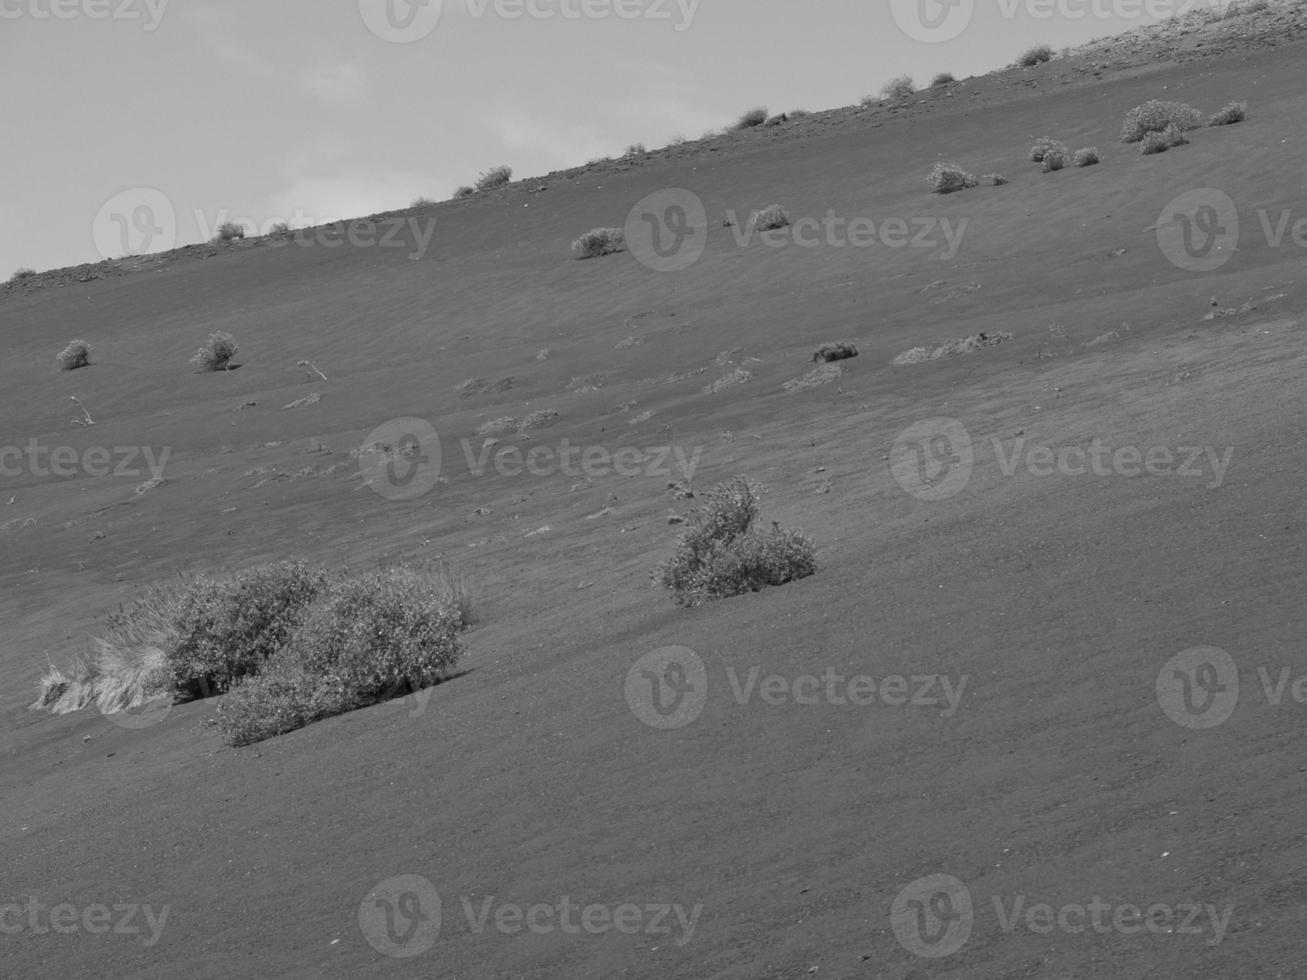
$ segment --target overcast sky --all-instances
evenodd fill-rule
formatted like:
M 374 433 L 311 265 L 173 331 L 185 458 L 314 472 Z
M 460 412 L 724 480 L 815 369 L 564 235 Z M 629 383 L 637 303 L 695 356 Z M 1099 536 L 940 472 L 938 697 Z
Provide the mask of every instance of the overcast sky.
M 525 178 L 619 152 L 634 141 L 655 149 L 679 134 L 692 139 L 729 123 L 748 107 L 825 109 L 854 103 L 900 73 L 923 83 L 943 69 L 963 78 L 1010 63 L 1020 50 L 1042 41 L 1059 48 L 1156 21 L 1156 16 L 1222 0 L 442 0 L 39 0 L 0 0 L 0 134 L 0 280 L 22 265 L 40 270 L 102 259 L 104 252 L 139 251 L 146 219 L 134 206 L 149 187 L 176 214 L 176 244 L 199 242 L 224 216 L 263 228 L 280 219 L 297 226 L 403 207 L 419 194 L 441 199 L 488 167 L 503 163 Z M 151 251 L 172 242 L 159 234 Z

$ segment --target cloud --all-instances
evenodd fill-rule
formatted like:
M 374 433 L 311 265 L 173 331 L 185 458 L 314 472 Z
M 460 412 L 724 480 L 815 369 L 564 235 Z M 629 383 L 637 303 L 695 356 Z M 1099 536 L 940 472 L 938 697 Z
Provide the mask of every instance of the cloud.
M 263 210 L 269 223 L 274 220 L 286 221 L 294 227 L 309 227 L 345 219 L 352 219 L 408 206 L 415 197 L 422 195 L 440 199 L 449 195 L 451 188 L 434 185 L 430 178 L 413 172 L 399 171 L 381 171 L 362 174 L 358 173 L 298 178 L 268 197 Z
M 366 75 L 356 64 L 344 64 L 322 65 L 300 69 L 297 80 L 300 88 L 325 103 L 341 106 L 352 106 L 360 104 L 367 92 L 368 82 Z
M 321 50 L 313 64 L 288 70 L 265 58 L 240 38 L 237 21 L 232 12 L 211 7 L 200 7 L 190 12 L 190 16 L 209 52 L 221 62 L 251 77 L 265 80 L 282 87 L 294 86 L 326 105 L 337 107 L 353 107 L 363 102 L 369 86 L 367 76 L 357 64 L 343 61 L 328 49 Z

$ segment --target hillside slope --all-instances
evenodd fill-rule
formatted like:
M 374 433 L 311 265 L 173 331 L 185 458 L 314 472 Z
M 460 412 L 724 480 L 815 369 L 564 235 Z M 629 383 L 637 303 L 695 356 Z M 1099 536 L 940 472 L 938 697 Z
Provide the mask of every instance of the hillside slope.
M 24 932 L 4 937 L 4 975 L 25 976 L 854 977 L 1098 976 L 1285 977 L 1301 973 L 1300 705 L 1260 681 L 1307 673 L 1303 637 L 1304 251 L 1291 230 L 1307 211 L 1298 183 L 1307 99 L 1292 31 L 1281 42 L 1161 67 L 1079 72 L 1062 63 L 960 83 L 911 107 L 822 114 L 788 128 L 527 181 L 475 199 L 404 214 L 403 248 L 260 244 L 190 249 L 140 272 L 11 288 L 0 301 L 0 445 L 167 449 L 166 483 L 138 493 L 150 475 L 3 478 L 0 508 L 5 823 L 6 901 L 171 907 L 159 939 Z M 55 718 L 25 710 L 48 656 L 65 662 L 118 604 L 181 569 L 239 567 L 288 555 L 356 567 L 381 557 L 452 558 L 483 583 L 483 623 L 468 636 L 467 674 L 426 694 L 333 720 L 246 750 L 221 747 L 209 702 L 183 706 L 139 730 L 93 713 Z M 484 423 L 557 411 L 550 427 L 498 435 L 498 446 L 679 449 L 699 489 L 743 472 L 768 485 L 764 518 L 806 530 L 821 546 L 822 572 L 800 583 L 691 611 L 675 608 L 648 575 L 675 542 L 673 472 L 647 466 L 637 475 L 475 471 Z M 709 219 L 706 252 L 690 269 L 660 274 L 625 254 L 575 262 L 568 245 L 588 227 L 622 225 L 636 202 L 670 187 L 697 194 Z M 739 244 L 720 218 L 776 203 L 794 218 L 936 221 L 933 247 Z M 1199 731 L 1170 721 L 1154 689 L 1169 658 L 1195 646 L 1226 649 L 1241 669 L 1242 700 L 1225 724 Z M 429 878 L 444 899 L 439 942 L 412 960 L 381 956 L 359 927 L 360 906 L 379 882 L 404 874 Z M 378 427 L 405 416 L 428 420 L 441 436 L 443 482 L 414 500 L 394 500 L 366 485 L 356 454 Z M 969 941 L 949 957 L 922 959 L 894 935 L 890 909 L 910 882 L 941 873 L 965 882 L 976 909 Z M 1157 220 L 1178 195 L 1210 187 L 1234 200 L 1242 229 L 1233 258 L 1215 273 L 1183 269 L 1158 245 Z M 581 934 L 496 927 L 493 909 L 561 902 L 703 907 L 693 931 Z M 666 732 L 642 723 L 624 693 L 633 664 L 668 645 L 694 649 L 707 669 L 708 700 L 694 723 Z M 969 482 L 946 500 L 913 496 L 895 479 L 896 438 L 936 417 L 960 421 L 976 449 Z M 1234 98 L 1251 102 L 1247 123 L 1195 132 L 1192 144 L 1153 158 L 1117 141 L 1124 112 L 1149 98 L 1175 98 L 1212 111 Z M 1201 449 L 1192 475 L 1038 474 L 1011 454 L 1026 446 L 1087 447 L 1095 440 L 1111 448 Z M 1101 900 L 1115 908 L 1201 905 L 1200 931 L 1040 930 L 995 910 Z M 801 676 L 937 677 L 931 705 L 882 693 L 870 706 L 794 697 Z M 790 393 L 820 341 L 855 339 L 862 353 L 836 382 Z M 1102 165 L 1044 175 L 1027 157 L 1034 136 L 1103 149 Z M 215 329 L 240 340 L 239 370 L 194 376 L 185 359 Z M 941 198 L 923 179 L 940 158 L 1011 181 Z M 897 354 L 980 333 L 1013 339 L 970 355 L 896 367 Z M 51 358 L 74 335 L 97 345 L 92 368 L 61 376 Z M 790 696 L 766 699 L 755 683 L 778 674 Z M 704 389 L 738 367 L 751 379 L 713 394 Z M 75 393 L 97 424 L 75 428 Z M 954 255 L 940 222 L 965 231 Z

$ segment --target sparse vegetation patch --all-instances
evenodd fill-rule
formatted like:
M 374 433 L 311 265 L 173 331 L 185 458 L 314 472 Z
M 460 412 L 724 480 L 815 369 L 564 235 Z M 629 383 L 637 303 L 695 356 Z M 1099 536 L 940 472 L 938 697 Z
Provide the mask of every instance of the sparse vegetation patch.
M 786 532 L 774 523 L 766 530 L 757 528 L 759 485 L 741 475 L 707 492 L 702 505 L 688 516 L 674 555 L 655 572 L 657 581 L 682 605 L 696 605 L 792 582 L 814 574 L 817 569 L 815 544 L 800 532 Z
M 935 165 L 927 179 L 935 193 L 946 194 L 978 186 L 978 181 L 974 176 L 956 164 L 939 162 Z
M 232 336 L 224 332 L 213 332 L 205 343 L 189 361 L 200 372 L 212 372 L 229 370 L 232 360 L 239 349 Z
M 1232 101 L 1209 118 L 1207 126 L 1212 127 L 1236 124 L 1245 121 L 1247 114 L 1247 102 L 1238 102 Z
M 758 106 L 743 113 L 734 126 L 734 130 L 741 131 L 758 127 L 764 125 L 770 115 L 766 107 Z
M 476 182 L 476 190 L 486 191 L 506 185 L 512 181 L 512 168 L 502 165 L 490 169 L 481 173 Z
M 1032 47 L 1021 54 L 1017 61 L 1018 66 L 1029 68 L 1052 60 L 1054 52 L 1049 44 L 1041 44 Z
M 1076 151 L 1074 155 L 1074 163 L 1076 167 L 1084 167 L 1096 165 L 1100 163 L 1101 159 L 1099 151 L 1097 147 L 1086 147 Z
M 624 230 L 619 228 L 596 228 L 587 232 L 572 243 L 572 249 L 579 259 L 586 259 L 604 256 L 621 251 L 624 244 Z

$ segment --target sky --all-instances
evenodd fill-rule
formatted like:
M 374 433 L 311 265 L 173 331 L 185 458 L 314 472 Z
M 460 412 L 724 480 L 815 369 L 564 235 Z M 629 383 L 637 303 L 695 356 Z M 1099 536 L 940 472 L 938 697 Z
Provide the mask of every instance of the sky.
M 297 228 L 404 207 L 420 194 L 440 201 L 490 167 L 507 164 L 520 179 L 574 166 L 642 142 L 651 149 L 726 126 L 749 107 L 820 110 L 853 104 L 897 75 L 909 74 L 921 85 L 942 70 L 963 78 L 1010 64 L 1021 51 L 1040 42 L 1059 49 L 1227 0 L 221 0 L 0 0 L 0 280 L 21 266 L 42 270 L 203 241 L 226 219 L 260 232 L 281 220 Z

